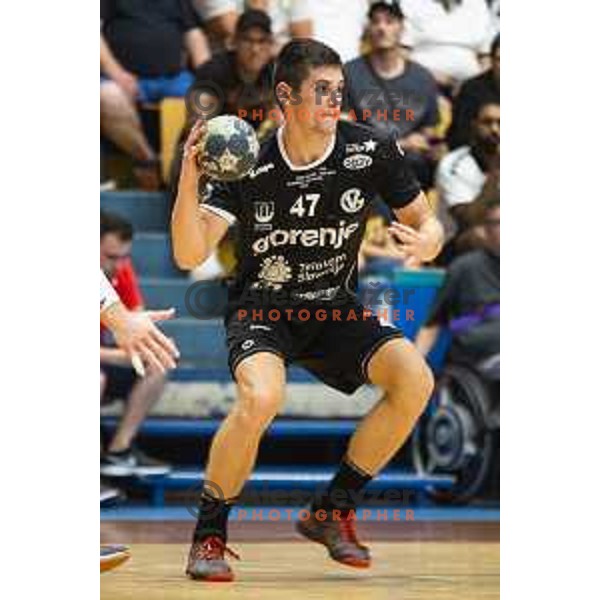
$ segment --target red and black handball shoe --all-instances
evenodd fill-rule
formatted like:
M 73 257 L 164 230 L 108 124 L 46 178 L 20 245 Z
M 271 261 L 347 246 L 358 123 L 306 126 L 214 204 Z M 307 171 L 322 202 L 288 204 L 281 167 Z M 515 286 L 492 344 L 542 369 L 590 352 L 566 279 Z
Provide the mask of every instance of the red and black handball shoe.
M 212 582 L 227 582 L 234 580 L 234 574 L 225 558 L 225 553 L 239 560 L 240 556 L 227 547 L 224 541 L 219 536 L 209 536 L 201 540 L 192 544 L 189 555 L 186 571 L 187 576 L 195 580 L 200 580 Z
M 308 520 L 301 520 L 296 523 L 296 530 L 302 535 L 312 541 L 322 544 L 326 547 L 331 558 L 343 564 L 357 568 L 368 568 L 371 563 L 369 549 L 358 541 L 355 524 L 355 519 L 351 518 L 351 514 L 336 510 L 326 512 L 326 518 L 322 520 L 316 518 L 315 513 L 311 511 Z

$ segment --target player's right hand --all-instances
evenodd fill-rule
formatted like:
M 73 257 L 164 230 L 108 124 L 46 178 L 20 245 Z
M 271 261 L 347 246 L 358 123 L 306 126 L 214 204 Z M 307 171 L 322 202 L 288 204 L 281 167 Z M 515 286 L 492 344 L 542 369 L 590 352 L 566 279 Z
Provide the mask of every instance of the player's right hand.
M 204 171 L 202 167 L 202 156 L 200 153 L 201 142 L 206 134 L 206 122 L 202 117 L 198 117 L 191 130 L 184 145 L 182 168 L 182 173 L 193 173 L 196 177 L 200 177 L 204 175 Z

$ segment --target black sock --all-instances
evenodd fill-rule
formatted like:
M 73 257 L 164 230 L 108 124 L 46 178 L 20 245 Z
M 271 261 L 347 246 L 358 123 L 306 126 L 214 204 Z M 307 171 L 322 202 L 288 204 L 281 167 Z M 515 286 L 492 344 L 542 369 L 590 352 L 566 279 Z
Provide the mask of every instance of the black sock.
M 343 514 L 356 509 L 356 496 L 368 483 L 373 478 L 348 459 L 344 457 L 336 474 L 330 483 L 324 495 L 318 497 L 313 501 L 312 510 L 315 511 L 321 509 L 329 512 L 335 509 L 341 510 Z
M 107 454 L 114 455 L 112 456 L 124 457 L 130 454 L 131 452 L 131 447 L 124 448 L 126 449 L 115 451 L 107 451 Z
M 227 522 L 230 510 L 234 503 L 235 499 L 226 500 L 215 498 L 208 494 L 203 493 L 200 499 L 198 507 L 198 517 L 193 537 L 194 542 L 198 542 L 209 536 L 214 535 L 220 537 L 226 544 L 227 540 Z

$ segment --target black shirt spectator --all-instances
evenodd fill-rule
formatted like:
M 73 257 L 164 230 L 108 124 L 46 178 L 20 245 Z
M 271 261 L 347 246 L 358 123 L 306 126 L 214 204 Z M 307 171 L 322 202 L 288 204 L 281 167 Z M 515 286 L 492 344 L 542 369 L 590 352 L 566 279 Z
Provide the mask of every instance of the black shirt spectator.
M 266 116 L 264 112 L 272 101 L 271 84 L 271 62 L 264 66 L 260 71 L 256 80 L 250 81 L 242 78 L 236 50 L 220 52 L 198 68 L 195 74 L 194 88 L 204 89 L 208 92 L 215 88 L 218 94 L 222 94 L 222 98 L 216 99 L 220 106 L 217 114 L 235 114 L 250 122 L 254 127 L 258 127 Z M 263 108 L 263 113 L 257 112 L 253 115 L 253 111 L 259 111 Z
M 468 144 L 471 130 L 471 125 L 481 106 L 490 103 L 500 104 L 500 39 L 498 35 L 492 44 L 491 53 L 492 67 L 478 76 L 467 81 L 462 85 L 453 105 L 452 122 L 447 135 L 448 143 L 451 149 Z
M 102 33 L 115 56 L 124 68 L 140 77 L 158 77 L 178 74 L 185 67 L 184 33 L 199 26 L 198 20 L 188 0 L 108 0 L 101 0 Z
M 273 104 L 273 95 L 271 90 L 272 52 L 273 40 L 270 17 L 262 11 L 249 9 L 244 12 L 237 21 L 233 50 L 219 53 L 196 70 L 195 79 L 190 96 L 192 101 L 188 106 L 192 111 L 202 113 L 205 118 L 211 118 L 220 114 L 234 114 L 248 121 L 256 128 L 267 119 L 267 111 Z

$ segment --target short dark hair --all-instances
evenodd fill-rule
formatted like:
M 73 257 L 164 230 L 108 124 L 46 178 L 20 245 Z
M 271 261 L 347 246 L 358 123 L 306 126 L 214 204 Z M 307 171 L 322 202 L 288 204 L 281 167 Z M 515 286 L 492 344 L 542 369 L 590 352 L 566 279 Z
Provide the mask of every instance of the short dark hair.
M 122 242 L 130 242 L 133 238 L 133 227 L 131 223 L 117 214 L 101 210 L 100 213 L 100 238 L 101 238 L 110 233 L 115 234 Z
M 492 55 L 493 56 L 500 47 L 500 34 L 498 33 L 494 39 L 491 45 L 490 51 L 490 55 Z
M 247 31 L 253 28 L 261 29 L 264 33 L 270 36 L 272 33 L 272 21 L 268 14 L 260 10 L 248 9 L 242 13 L 238 19 L 236 24 L 235 33 L 238 37 Z
M 338 53 L 324 43 L 311 39 L 294 39 L 284 45 L 278 56 L 274 71 L 273 83 L 274 89 L 281 82 L 285 82 L 295 90 L 299 89 L 308 76 L 311 68 L 326 66 L 338 66 L 342 69 L 342 61 Z

